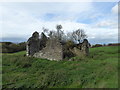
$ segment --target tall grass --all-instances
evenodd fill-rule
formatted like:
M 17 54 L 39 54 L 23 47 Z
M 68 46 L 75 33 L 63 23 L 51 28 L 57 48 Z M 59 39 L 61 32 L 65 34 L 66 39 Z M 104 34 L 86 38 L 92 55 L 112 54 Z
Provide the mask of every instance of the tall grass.
M 76 61 L 51 61 L 44 59 L 35 58 L 31 57 L 26 57 L 25 55 L 25 51 L 16 53 L 8 54 L 3 54 L 2 57 L 2 62 L 3 68 L 2 72 L 3 78 L 3 88 L 117 88 L 118 86 L 118 47 L 116 46 L 112 46 L 114 47 L 105 47 L 91 48 L 90 50 L 90 54 L 89 56 L 82 59 L 78 58 L 80 57 L 75 57 L 73 58 L 78 60 Z

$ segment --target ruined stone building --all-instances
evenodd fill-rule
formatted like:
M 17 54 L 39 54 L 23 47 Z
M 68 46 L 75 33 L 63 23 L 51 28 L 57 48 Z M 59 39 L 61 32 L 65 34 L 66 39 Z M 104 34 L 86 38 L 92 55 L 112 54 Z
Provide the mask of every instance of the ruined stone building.
M 40 37 L 38 32 L 35 32 L 31 35 L 33 36 L 29 38 L 27 42 L 26 49 L 27 47 L 27 56 L 31 56 L 39 58 L 43 58 L 51 60 L 64 60 L 65 57 L 66 59 L 67 54 L 70 55 L 71 53 L 71 56 L 76 56 L 85 55 L 85 56 L 89 54 L 89 43 L 87 39 L 83 39 L 85 40 L 80 44 L 78 45 L 73 46 L 75 47 L 70 48 L 66 48 L 66 43 L 61 42 L 58 38 L 54 37 L 50 38 L 52 37 L 48 37 L 43 33 L 41 33 Z

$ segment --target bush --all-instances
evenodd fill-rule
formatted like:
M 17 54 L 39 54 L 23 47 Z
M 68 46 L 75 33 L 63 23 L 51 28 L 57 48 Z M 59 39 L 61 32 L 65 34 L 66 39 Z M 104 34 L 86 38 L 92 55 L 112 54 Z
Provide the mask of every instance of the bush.
M 120 44 L 120 43 L 111 43 L 106 46 L 119 46 Z
M 92 48 L 95 47 L 99 47 L 104 46 L 100 44 L 96 44 L 92 46 Z
M 75 46 L 74 42 L 70 41 L 67 41 L 65 45 L 66 48 L 69 49 L 73 48 Z
M 74 42 L 70 41 L 67 41 L 64 46 L 63 48 L 64 54 L 63 53 L 64 57 L 63 55 L 64 58 L 69 58 L 74 56 L 74 54 L 69 50 L 71 49 L 75 46 Z
M 74 56 L 74 55 L 71 51 L 67 50 L 65 50 L 63 56 L 64 54 L 64 58 L 68 57 L 69 58 Z
M 3 42 L 1 43 L 2 47 L 2 53 L 11 53 L 25 50 L 26 48 L 26 43 L 24 42 L 16 44 L 11 42 Z

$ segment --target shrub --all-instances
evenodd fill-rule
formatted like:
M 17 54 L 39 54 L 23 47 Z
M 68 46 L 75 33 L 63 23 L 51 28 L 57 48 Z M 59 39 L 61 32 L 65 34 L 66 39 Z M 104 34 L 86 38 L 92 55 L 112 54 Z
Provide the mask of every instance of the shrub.
M 2 48 L 2 53 L 11 53 L 25 50 L 26 48 L 26 43 L 24 42 L 16 44 L 11 42 L 1 42 Z
M 104 46 L 100 44 L 96 44 L 92 46 L 92 48 L 95 47 L 99 47 Z
M 67 49 L 72 48 L 75 46 L 74 42 L 70 41 L 67 41 L 65 45 L 65 46 Z

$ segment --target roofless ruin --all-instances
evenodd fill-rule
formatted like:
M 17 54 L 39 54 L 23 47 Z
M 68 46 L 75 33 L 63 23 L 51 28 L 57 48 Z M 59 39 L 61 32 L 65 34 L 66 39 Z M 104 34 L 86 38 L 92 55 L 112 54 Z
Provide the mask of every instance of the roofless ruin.
M 82 42 L 77 44 L 78 43 L 73 43 L 73 41 L 67 40 L 69 41 L 62 40 L 62 37 L 60 32 L 61 30 L 59 29 L 63 28 L 59 25 L 57 25 L 57 31 L 55 32 L 50 31 L 48 35 L 44 35 L 46 34 L 43 32 L 39 35 L 40 34 L 36 31 L 31 35 L 33 36 L 29 38 L 27 42 L 26 49 L 27 47 L 27 56 L 37 57 L 38 58 L 42 58 L 50 60 L 64 60 L 66 57 L 71 58 L 69 57 L 80 56 L 87 56 L 89 53 L 89 43 L 87 39 L 83 39 Z

